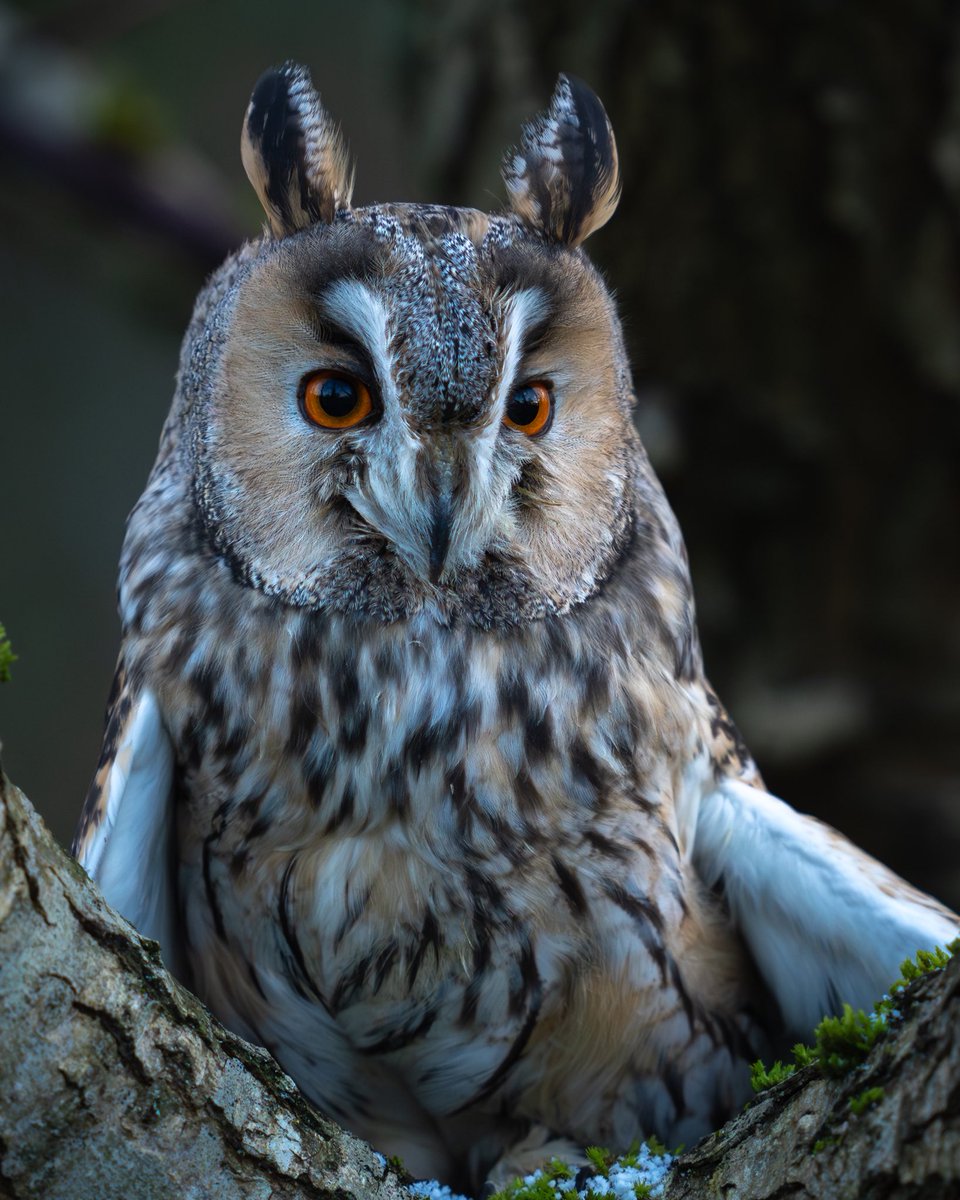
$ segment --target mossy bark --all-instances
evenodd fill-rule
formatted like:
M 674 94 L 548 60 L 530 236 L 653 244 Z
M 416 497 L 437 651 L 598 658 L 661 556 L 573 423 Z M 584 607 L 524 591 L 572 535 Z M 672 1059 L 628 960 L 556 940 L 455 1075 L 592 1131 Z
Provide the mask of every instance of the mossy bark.
M 746 1112 L 681 1158 L 666 1194 L 667 1200 L 704 1200 L 710 1196 L 731 1200 L 772 1200 L 789 1196 L 795 1200 L 955 1200 L 960 1193 L 960 955 L 944 969 L 925 976 L 904 992 L 900 1018 L 879 1041 L 864 1064 L 838 1080 L 825 1078 L 811 1066 L 761 1095 Z M 883 1095 L 870 1096 L 867 1089 L 880 1089 Z

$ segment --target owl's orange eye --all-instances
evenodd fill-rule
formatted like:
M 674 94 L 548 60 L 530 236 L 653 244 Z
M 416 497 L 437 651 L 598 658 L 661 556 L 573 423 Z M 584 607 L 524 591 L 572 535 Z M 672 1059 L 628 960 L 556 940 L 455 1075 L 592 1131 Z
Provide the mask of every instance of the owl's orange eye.
M 369 389 L 362 381 L 346 373 L 332 370 L 320 370 L 302 380 L 300 391 L 301 408 L 307 419 L 315 425 L 328 429 L 346 429 L 356 426 L 373 412 L 373 404 Z
M 517 388 L 513 391 L 508 401 L 503 419 L 507 426 L 520 431 L 532 437 L 544 433 L 551 425 L 553 413 L 553 398 L 549 384 L 542 382 L 532 382 Z

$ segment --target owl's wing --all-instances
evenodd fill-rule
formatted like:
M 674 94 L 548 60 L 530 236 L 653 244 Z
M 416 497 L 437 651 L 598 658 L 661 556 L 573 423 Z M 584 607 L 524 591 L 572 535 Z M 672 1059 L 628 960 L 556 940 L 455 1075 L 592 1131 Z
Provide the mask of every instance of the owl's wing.
M 806 1038 L 825 1014 L 839 1011 L 844 1001 L 869 1011 L 898 976 L 900 963 L 920 950 L 944 945 L 960 934 L 960 918 L 912 887 L 825 824 L 797 812 L 767 792 L 735 778 L 726 778 L 700 801 L 693 839 L 693 864 L 704 882 L 720 891 L 761 972 L 773 992 L 791 1033 Z
M 112 688 L 101 757 L 85 803 L 71 849 L 76 858 L 99 885 L 107 901 L 146 936 L 160 942 L 166 964 L 177 973 L 178 924 L 174 872 L 173 746 L 165 729 L 155 696 L 147 689 L 135 688 L 120 662 Z

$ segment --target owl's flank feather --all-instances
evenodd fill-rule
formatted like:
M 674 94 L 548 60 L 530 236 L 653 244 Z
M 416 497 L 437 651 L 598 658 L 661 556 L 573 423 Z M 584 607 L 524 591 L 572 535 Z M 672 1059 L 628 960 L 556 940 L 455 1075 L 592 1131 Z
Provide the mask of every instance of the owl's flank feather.
M 704 676 L 684 541 L 632 425 L 634 393 L 614 302 L 579 244 L 614 213 L 619 187 L 614 136 L 598 99 L 581 82 L 562 76 L 548 111 L 528 125 L 503 167 L 510 205 L 504 214 L 404 203 L 350 209 L 350 174 L 340 140 L 302 68 L 288 64 L 258 82 L 244 125 L 243 160 L 267 215 L 268 231 L 230 257 L 199 295 L 156 465 L 129 523 L 120 569 L 121 655 L 102 756 L 74 848 L 115 906 L 162 945 L 164 955 L 229 1027 L 267 1047 L 317 1105 L 419 1174 L 477 1188 L 565 1142 L 624 1148 L 640 1136 L 689 1143 L 721 1123 L 749 1093 L 749 1061 L 806 1034 L 825 1009 L 872 1002 L 908 955 L 955 937 L 959 920 L 826 828 L 767 795 L 741 738 Z

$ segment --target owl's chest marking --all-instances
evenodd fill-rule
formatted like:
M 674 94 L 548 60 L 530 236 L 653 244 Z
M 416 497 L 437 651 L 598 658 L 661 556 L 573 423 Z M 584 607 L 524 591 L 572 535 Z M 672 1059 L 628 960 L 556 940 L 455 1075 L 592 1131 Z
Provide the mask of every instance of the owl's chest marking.
M 392 627 L 281 610 L 279 637 L 277 609 L 263 605 L 211 640 L 211 658 L 196 649 L 166 698 L 181 759 L 180 880 L 191 955 L 201 994 L 282 1057 L 291 1026 L 314 1043 L 336 1048 L 322 1070 L 341 1082 L 351 1056 L 385 1056 L 430 1107 L 447 1114 L 508 1084 L 523 1091 L 585 1068 L 613 1079 L 624 1045 L 576 1054 L 563 1030 L 567 1016 L 577 1013 L 578 1037 L 594 1044 L 600 1035 L 584 997 L 617 990 L 651 1022 L 681 1022 L 669 1037 L 682 1043 L 704 1029 L 700 999 L 689 992 L 679 965 L 701 929 L 672 826 L 672 796 L 696 732 L 676 717 L 678 698 L 637 667 L 613 624 L 602 632 L 540 622 L 511 638 L 448 628 L 430 614 Z M 257 648 L 267 637 L 287 650 L 259 671 Z M 647 1033 L 638 1030 L 637 1054 L 660 1055 Z

